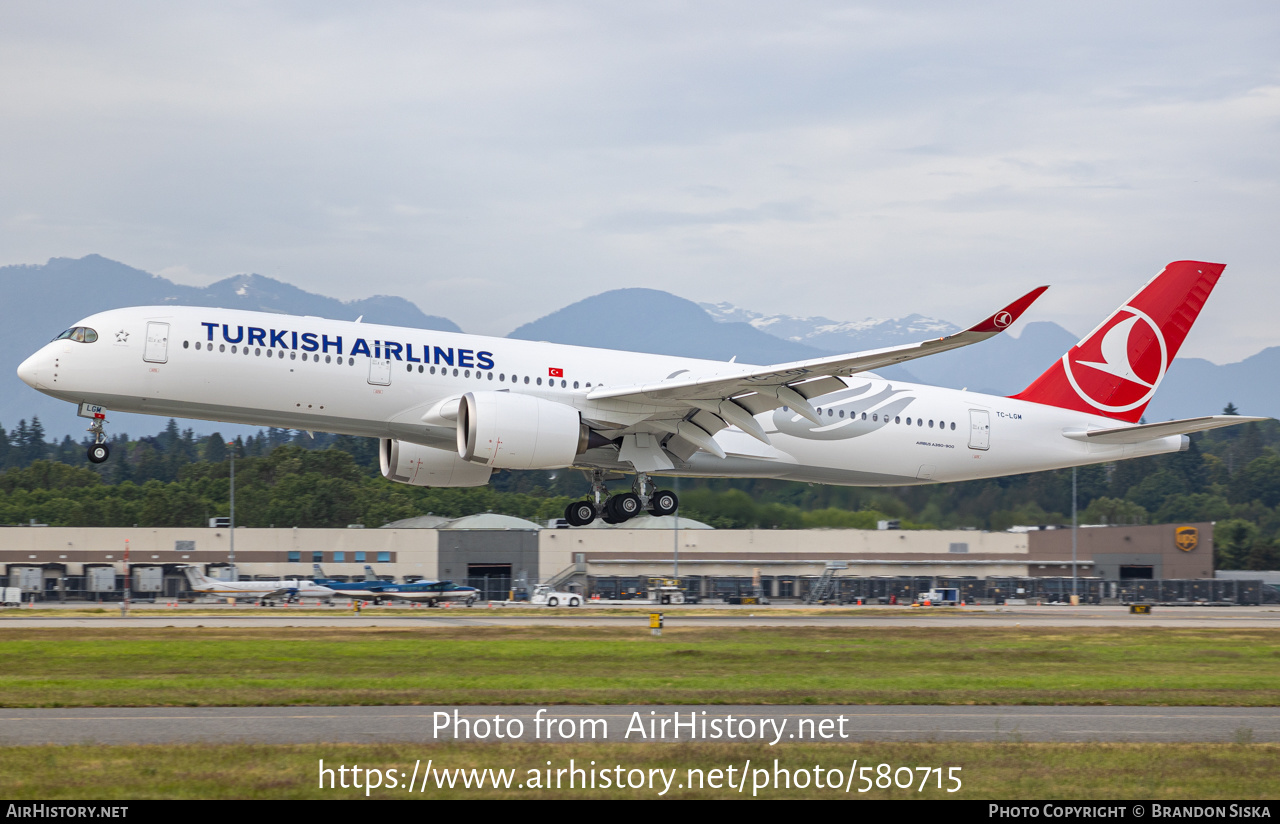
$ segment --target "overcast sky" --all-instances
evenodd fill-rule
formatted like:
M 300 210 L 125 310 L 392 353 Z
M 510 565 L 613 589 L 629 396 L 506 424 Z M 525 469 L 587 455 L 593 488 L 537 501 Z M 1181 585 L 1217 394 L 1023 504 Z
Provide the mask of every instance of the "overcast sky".
M 0 5 L 0 265 L 97 253 L 192 285 L 253 271 L 337 298 L 400 295 L 472 332 L 501 334 L 583 297 L 618 287 L 645 286 L 756 310 L 852 320 L 917 312 L 968 324 L 1041 282 L 1054 286 L 1029 315 L 1084 333 L 1168 261 L 1190 258 L 1228 263 L 1226 274 L 1182 353 L 1225 363 L 1280 343 L 1280 190 L 1280 3 L 856 3 L 848 2 L 450 3 L 6 2 Z

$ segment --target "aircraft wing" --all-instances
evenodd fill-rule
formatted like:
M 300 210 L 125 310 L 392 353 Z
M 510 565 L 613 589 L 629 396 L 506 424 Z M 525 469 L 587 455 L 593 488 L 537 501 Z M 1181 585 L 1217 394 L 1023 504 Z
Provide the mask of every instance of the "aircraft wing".
M 1218 415 L 1102 429 L 1069 431 L 1062 433 L 1069 438 L 1085 442 L 1115 444 L 1133 444 L 1170 436 L 1184 434 L 1251 422 L 1268 420 L 1268 418 L 1231 415 Z
M 297 593 L 298 587 L 282 587 L 270 592 L 264 593 L 245 593 L 265 599 L 277 598 Z
M 710 437 L 727 425 L 736 425 L 767 445 L 768 438 L 753 416 L 785 405 L 816 424 L 820 419 L 808 399 L 846 388 L 839 378 L 974 344 L 992 337 L 1011 325 L 1048 287 L 1044 286 L 1034 289 L 977 324 L 955 334 L 911 344 L 762 367 L 734 367 L 712 374 L 678 374 L 661 381 L 641 385 L 595 387 L 587 396 L 587 401 L 632 403 L 655 409 L 646 426 L 631 426 L 631 431 L 655 430 L 671 433 L 698 447 L 724 458 L 724 452 Z

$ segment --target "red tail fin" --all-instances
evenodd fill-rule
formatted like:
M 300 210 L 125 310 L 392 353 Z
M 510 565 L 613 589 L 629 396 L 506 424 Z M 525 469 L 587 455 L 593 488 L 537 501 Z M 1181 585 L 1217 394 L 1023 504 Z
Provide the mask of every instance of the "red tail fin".
M 1129 422 L 1138 422 L 1226 265 L 1191 261 L 1179 261 L 1170 264 L 1022 392 L 1012 398 L 1101 415 Z

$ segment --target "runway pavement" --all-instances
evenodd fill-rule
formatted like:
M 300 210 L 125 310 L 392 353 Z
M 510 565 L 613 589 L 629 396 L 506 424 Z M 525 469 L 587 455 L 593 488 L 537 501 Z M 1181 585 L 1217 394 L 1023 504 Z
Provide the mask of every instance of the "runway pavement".
M 863 628 L 893 626 L 947 627 L 962 626 L 1115 627 L 1244 628 L 1280 628 L 1280 607 L 1155 607 L 1149 615 L 1131 615 L 1124 606 L 1024 606 L 915 609 L 904 607 L 894 612 L 869 607 L 864 617 L 857 608 L 815 609 L 799 614 L 780 615 L 766 607 L 715 610 L 713 614 L 694 615 L 678 607 L 653 607 L 664 615 L 665 627 L 785 627 L 814 626 Z M 598 610 L 577 615 L 542 615 L 522 609 L 519 614 L 503 609 L 464 608 L 425 610 L 417 614 L 381 615 L 373 608 L 358 614 L 337 610 L 325 615 L 304 615 L 282 609 L 278 614 L 235 615 L 233 609 L 189 607 L 173 609 L 159 608 L 136 609 L 125 619 L 117 613 L 43 617 L 40 610 L 0 615 L 0 627 L 244 627 L 358 627 L 515 626 L 616 627 L 632 624 L 647 625 L 647 613 L 603 614 Z
M 725 742 L 755 741 L 777 745 L 800 740 L 829 741 L 1159 742 L 1280 742 L 1280 708 L 1007 706 L 1001 707 L 945 706 L 743 706 L 427 707 L 152 708 L 0 709 L 0 745 L 96 743 L 111 744 L 212 743 L 316 743 L 431 742 L 455 739 L 496 742 L 512 740 L 642 742 L 703 740 Z

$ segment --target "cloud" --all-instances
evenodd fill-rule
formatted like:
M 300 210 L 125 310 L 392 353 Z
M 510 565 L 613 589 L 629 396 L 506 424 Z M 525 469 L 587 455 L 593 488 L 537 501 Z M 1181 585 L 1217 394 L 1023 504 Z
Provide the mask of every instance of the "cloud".
M 0 170 L 0 236 L 8 264 L 95 252 L 153 271 L 223 274 L 257 270 L 341 298 L 397 293 L 477 331 L 500 333 L 596 291 L 636 284 L 765 311 L 849 319 L 914 312 L 963 320 L 1032 284 L 1056 284 L 1037 311 L 1082 330 L 1170 259 L 1200 257 L 1227 261 L 1227 275 L 1188 346 L 1193 354 L 1228 360 L 1276 343 L 1273 229 L 1278 203 L 1275 145 L 1280 106 L 1279 10 L 1264 2 L 1220 7 L 1165 3 L 1041 5 L 993 2 L 912 6 L 891 3 L 423 4 L 133 4 L 7 4 L 0 16 L 0 148 L 11 161 Z

